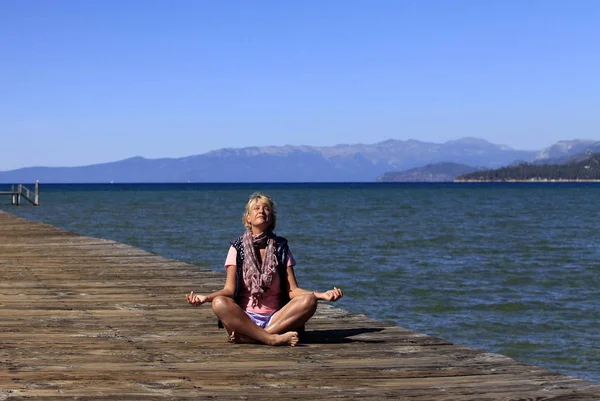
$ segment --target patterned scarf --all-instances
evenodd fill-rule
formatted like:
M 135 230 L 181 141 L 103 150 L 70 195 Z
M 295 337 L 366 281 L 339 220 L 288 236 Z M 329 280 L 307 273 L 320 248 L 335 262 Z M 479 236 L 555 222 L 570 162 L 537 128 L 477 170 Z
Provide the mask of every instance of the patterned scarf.
M 249 229 L 244 234 L 242 240 L 244 249 L 243 272 L 244 283 L 250 292 L 252 306 L 256 306 L 266 291 L 270 288 L 273 278 L 276 273 L 277 262 L 276 255 L 275 235 L 271 232 L 264 232 L 257 236 L 253 236 Z M 257 255 L 258 249 L 266 246 L 262 266 L 259 266 Z

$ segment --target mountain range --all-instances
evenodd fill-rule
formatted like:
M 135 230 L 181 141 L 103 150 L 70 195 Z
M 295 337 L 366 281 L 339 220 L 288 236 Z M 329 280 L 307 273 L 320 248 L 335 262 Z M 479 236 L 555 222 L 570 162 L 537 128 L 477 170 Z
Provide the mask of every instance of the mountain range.
M 463 138 L 442 143 L 434 143 L 415 140 L 388 140 L 373 144 L 342 144 L 330 147 L 296 146 L 275 146 L 220 149 L 202 154 L 178 158 L 149 159 L 138 156 L 114 162 L 74 167 L 28 167 L 10 171 L 0 172 L 0 183 L 28 183 L 37 181 L 49 183 L 197 182 L 374 182 L 386 173 L 413 169 L 438 163 L 459 163 L 471 168 L 496 168 L 519 162 L 546 163 L 571 157 L 600 148 L 600 141 L 578 139 L 558 142 L 547 148 L 537 151 L 518 150 L 476 138 Z
M 383 175 L 377 178 L 377 182 L 449 182 L 454 180 L 458 177 L 470 173 L 481 170 L 479 168 L 473 167 L 458 163 L 446 162 L 441 162 L 439 163 L 429 164 L 425 166 L 402 171 L 393 171 L 384 173 Z

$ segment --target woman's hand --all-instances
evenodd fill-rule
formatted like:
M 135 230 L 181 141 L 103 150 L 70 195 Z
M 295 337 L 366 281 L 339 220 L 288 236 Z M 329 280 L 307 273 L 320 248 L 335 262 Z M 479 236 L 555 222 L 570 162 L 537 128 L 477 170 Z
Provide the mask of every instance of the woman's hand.
M 343 297 L 343 293 L 341 289 L 334 287 L 333 289 L 322 293 L 316 293 L 318 299 L 324 300 L 325 301 L 334 302 Z
M 192 290 L 190 293 L 186 295 L 187 301 L 194 306 L 199 306 L 208 301 L 208 297 L 204 295 L 193 294 L 195 293 Z

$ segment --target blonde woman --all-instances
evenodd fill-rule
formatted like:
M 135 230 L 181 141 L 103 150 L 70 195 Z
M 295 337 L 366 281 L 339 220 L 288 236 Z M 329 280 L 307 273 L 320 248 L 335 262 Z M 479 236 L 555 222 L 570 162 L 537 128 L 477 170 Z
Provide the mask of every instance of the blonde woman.
M 257 342 L 270 345 L 287 345 L 294 346 L 299 342 L 298 332 L 303 330 L 305 324 L 316 311 L 318 300 L 336 301 L 343 296 L 342 290 L 336 287 L 326 292 L 317 292 L 305 290 L 298 286 L 294 272 L 295 260 L 285 238 L 275 235 L 276 219 L 275 202 L 264 193 L 255 193 L 250 196 L 242 219 L 247 231 L 242 236 L 232 242 L 225 262 L 226 280 L 224 288 L 208 295 L 202 295 L 191 293 L 186 296 L 189 303 L 196 306 L 212 301 L 212 309 L 228 333 L 230 341 L 238 343 L 249 342 Z

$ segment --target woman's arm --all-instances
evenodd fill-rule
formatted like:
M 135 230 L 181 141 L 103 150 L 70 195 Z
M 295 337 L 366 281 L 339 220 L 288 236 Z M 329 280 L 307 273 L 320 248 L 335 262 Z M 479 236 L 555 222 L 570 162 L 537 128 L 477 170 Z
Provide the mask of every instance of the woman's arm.
M 207 302 L 212 302 L 212 300 L 218 296 L 223 296 L 231 298 L 233 297 L 236 283 L 236 265 L 231 265 L 226 267 L 226 281 L 224 287 L 220 290 L 207 295 L 194 294 L 192 290 L 190 294 L 186 294 L 187 301 L 191 304 L 195 306 L 199 306 Z
M 297 281 L 295 275 L 293 266 L 287 266 L 287 272 L 288 292 L 290 299 L 292 299 L 298 296 L 310 294 L 314 294 L 318 300 L 321 300 L 334 302 L 341 298 L 343 294 L 342 290 L 336 287 L 331 290 L 324 292 L 310 291 L 303 289 L 298 286 Z

